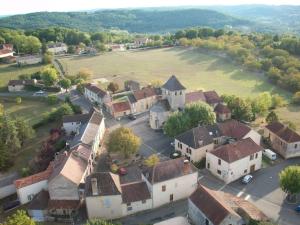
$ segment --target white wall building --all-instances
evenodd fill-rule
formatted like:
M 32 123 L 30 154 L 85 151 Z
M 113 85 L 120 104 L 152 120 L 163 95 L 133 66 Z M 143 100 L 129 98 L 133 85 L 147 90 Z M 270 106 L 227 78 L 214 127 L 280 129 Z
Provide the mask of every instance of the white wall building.
M 251 138 L 247 138 L 236 142 L 231 144 L 224 145 L 217 148 L 206 154 L 206 168 L 214 175 L 225 182 L 225 183 L 229 183 L 238 179 L 261 168 L 262 158 L 262 152 L 263 148 L 255 143 Z

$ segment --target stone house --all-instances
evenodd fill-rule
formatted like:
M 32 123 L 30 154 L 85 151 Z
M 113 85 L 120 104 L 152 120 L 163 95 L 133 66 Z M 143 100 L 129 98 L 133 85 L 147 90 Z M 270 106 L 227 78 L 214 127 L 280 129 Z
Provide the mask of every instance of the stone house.
M 160 99 L 162 100 L 158 100 L 157 104 L 156 104 L 150 108 L 150 118 L 149 123 L 150 121 L 150 127 L 155 130 L 162 129 L 165 122 L 168 118 L 171 112 L 170 111 L 171 108 L 167 99 Z
M 129 101 L 123 101 L 121 102 L 116 102 L 112 103 L 112 108 L 111 106 L 112 112 L 112 114 L 114 118 L 120 118 L 124 116 L 128 115 L 132 113 L 131 109 L 131 105 Z
M 142 173 L 142 180 L 146 182 L 152 198 L 152 208 L 154 208 L 182 199 L 189 197 L 194 191 L 197 187 L 198 171 L 189 161 L 182 158 L 175 159 L 161 162 L 156 165 L 152 167 L 145 168 Z
M 91 219 L 99 218 L 108 220 L 109 219 L 114 219 L 122 217 L 145 210 L 151 209 L 152 205 L 152 200 L 147 186 L 145 182 L 138 182 L 122 184 L 121 185 L 119 176 L 108 172 L 102 172 L 100 173 L 95 173 L 91 175 L 87 178 L 85 190 L 87 212 L 88 214 L 88 218 Z
M 142 113 L 148 111 L 157 101 L 157 96 L 156 91 L 154 88 L 150 87 L 146 87 L 139 90 L 134 91 L 133 94 L 134 97 L 136 101 L 135 106 L 135 113 Z
M 286 159 L 300 156 L 300 135 L 283 124 L 279 122 L 275 122 L 273 123 L 268 125 L 264 128 L 264 132 L 263 136 L 269 140 L 272 147 L 275 151 Z
M 30 55 L 26 56 L 20 56 L 16 58 L 16 61 L 19 66 L 32 65 L 40 63 L 42 63 L 43 59 L 41 55 Z
M 142 37 L 140 38 L 136 38 L 134 41 L 134 46 L 137 47 L 141 47 L 146 46 L 149 42 L 153 41 L 152 40 L 146 37 Z
M 67 45 L 64 43 L 59 42 L 55 43 L 51 43 L 47 45 L 47 51 L 51 52 L 56 55 L 57 54 L 63 54 L 67 53 L 68 49 Z
M 206 153 L 206 168 L 215 176 L 227 183 L 234 181 L 250 173 L 252 173 L 261 168 L 262 158 L 262 152 L 263 148 L 255 143 L 251 138 L 247 138 L 241 140 L 234 143 L 223 145 L 211 151 Z
M 37 81 L 36 79 L 31 79 L 33 80 L 10 80 L 8 83 L 8 91 L 11 92 L 15 92 L 24 91 L 26 86 L 34 85 L 38 82 Z
M 140 87 L 140 83 L 136 81 L 132 80 L 128 80 L 124 82 L 124 87 L 126 91 L 136 91 L 141 89 Z
M 13 45 L 11 44 L 3 44 L 1 45 L 0 46 L 0 60 L 3 59 L 4 59 L 8 58 L 13 57 L 14 52 L 13 49 Z
M 214 113 L 215 111 L 217 121 L 221 122 L 231 119 L 231 112 L 229 108 L 225 105 L 222 103 L 218 103 L 214 109 Z
M 109 92 L 103 90 L 96 86 L 96 85 L 89 83 L 90 84 L 86 84 L 84 88 L 84 94 L 85 98 L 87 98 L 90 102 L 98 104 L 100 106 L 105 106 L 105 104 L 111 102 L 111 97 L 109 93 Z
M 250 220 L 257 221 L 266 221 L 269 219 L 262 212 L 249 202 L 243 199 L 224 192 L 212 190 L 201 185 L 200 184 L 196 191 L 192 194 L 188 200 L 188 217 L 194 225 L 229 225 L 227 224 L 236 225 L 241 225 L 248 224 Z

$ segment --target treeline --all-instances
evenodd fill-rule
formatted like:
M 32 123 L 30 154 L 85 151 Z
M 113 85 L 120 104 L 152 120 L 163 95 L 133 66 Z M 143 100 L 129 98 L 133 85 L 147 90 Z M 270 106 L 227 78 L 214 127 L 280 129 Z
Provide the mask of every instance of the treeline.
M 291 45 L 287 45 L 287 37 L 280 37 L 277 35 L 273 36 L 268 34 L 250 33 L 252 34 L 242 34 L 235 32 L 226 32 L 223 30 L 215 30 L 207 28 L 196 29 L 192 29 L 182 30 L 175 33 L 175 37 L 182 46 L 192 46 L 213 51 L 225 52 L 227 55 L 237 63 L 245 66 L 248 70 L 253 71 L 264 72 L 272 83 L 276 84 L 279 86 L 292 92 L 296 92 L 300 91 L 300 60 L 289 53 L 290 51 L 292 53 L 292 47 L 286 47 Z M 296 52 L 297 48 L 296 47 L 293 51 Z

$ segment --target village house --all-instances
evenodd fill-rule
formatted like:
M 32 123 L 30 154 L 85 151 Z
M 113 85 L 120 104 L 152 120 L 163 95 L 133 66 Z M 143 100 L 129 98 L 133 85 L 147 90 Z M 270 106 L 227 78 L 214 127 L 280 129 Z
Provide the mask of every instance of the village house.
M 268 125 L 264 128 L 264 132 L 263 136 L 268 139 L 272 147 L 275 151 L 286 159 L 300 156 L 300 135 L 291 129 L 286 125 L 283 124 L 279 122 L 275 122 Z
M 59 42 L 55 43 L 51 43 L 47 45 L 47 51 L 51 52 L 56 55 L 57 54 L 63 54 L 67 53 L 68 49 L 67 45 L 63 43 Z
M 14 55 L 13 46 L 12 44 L 3 44 L 1 45 L 0 46 L 0 60 L 5 62 L 7 59 L 14 58 L 13 53 Z
M 215 115 L 216 113 L 216 118 L 218 122 L 221 122 L 231 119 L 231 112 L 229 108 L 224 104 L 222 103 L 218 103 L 214 109 Z
M 142 180 L 146 182 L 152 198 L 152 209 L 181 199 L 188 198 L 194 191 L 197 187 L 198 171 L 189 161 L 182 158 L 178 158 L 176 159 L 161 162 L 156 165 L 152 167 L 145 168 L 142 173 Z
M 249 202 L 243 199 L 224 192 L 212 190 L 201 185 L 197 189 L 190 197 L 188 201 L 188 217 L 194 225 L 235 225 L 242 225 L 247 224 L 251 221 L 266 221 L 269 219 L 262 212 Z
M 100 173 L 95 173 L 91 175 L 87 178 L 85 190 L 86 206 L 89 219 L 101 218 L 102 219 L 114 219 L 122 217 L 145 210 L 151 209 L 152 205 L 152 200 L 147 186 L 145 182 L 141 181 L 138 182 L 121 184 L 120 179 L 118 175 L 107 172 L 102 172 Z
M 108 48 L 109 49 L 114 52 L 126 51 L 126 46 L 123 44 L 111 44 L 107 46 Z
M 133 94 L 134 97 L 136 101 L 135 106 L 135 113 L 142 113 L 148 111 L 157 101 L 157 94 L 155 88 L 150 87 L 146 87 L 139 90 L 134 91 Z
M 158 101 L 155 105 L 151 107 L 150 112 L 150 117 L 149 124 L 150 122 L 150 127 L 155 130 L 162 129 L 165 122 L 168 118 L 171 112 L 171 108 L 167 99 L 160 99 L 162 100 L 158 100 Z
M 246 125 L 235 120 L 227 120 L 227 121 L 213 125 L 205 126 L 199 126 L 191 129 L 183 133 L 176 136 L 174 142 L 175 146 L 175 150 L 180 152 L 189 160 L 193 162 L 197 162 L 204 158 L 205 158 L 207 152 L 209 152 L 215 148 L 226 143 L 239 140 L 245 139 L 249 137 L 259 145 L 261 137 L 258 133 Z
M 129 101 L 127 100 L 128 101 L 116 102 L 112 103 L 111 110 L 111 115 L 115 118 L 120 118 L 124 116 L 126 116 L 132 113 L 131 109 L 131 105 Z
M 32 86 L 37 84 L 37 80 L 35 79 L 31 79 L 33 80 L 10 80 L 8 83 L 8 91 L 11 92 L 15 92 L 24 91 L 26 86 Z
M 19 66 L 32 65 L 42 63 L 43 59 L 41 55 L 30 55 L 28 56 L 20 56 L 16 58 L 16 61 Z
M 145 46 L 149 43 L 153 41 L 152 40 L 146 37 L 139 37 L 141 38 L 136 38 L 134 41 L 134 46 L 137 48 Z
M 137 91 L 141 89 L 140 84 L 139 82 L 132 80 L 128 80 L 124 82 L 124 87 L 126 91 Z
M 230 144 L 223 145 L 211 151 L 206 153 L 206 168 L 214 175 L 225 182 L 225 183 L 229 183 L 238 179 L 261 168 L 262 158 L 262 152 L 263 148 L 255 143 L 251 138 L 247 138 Z
M 95 103 L 99 105 L 100 106 L 105 106 L 105 104 L 110 102 L 111 101 L 111 97 L 109 93 L 109 92 L 103 90 L 96 86 L 97 85 L 92 84 L 88 83 L 90 84 L 86 84 L 84 88 L 84 94 L 85 98 L 86 98 L 93 103 Z

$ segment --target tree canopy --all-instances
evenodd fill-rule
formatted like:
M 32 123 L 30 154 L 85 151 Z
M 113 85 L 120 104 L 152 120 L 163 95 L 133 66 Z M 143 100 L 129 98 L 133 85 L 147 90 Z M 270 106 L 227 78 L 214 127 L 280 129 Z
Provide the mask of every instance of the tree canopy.
M 41 71 L 41 75 L 42 79 L 44 82 L 46 86 L 51 86 L 55 84 L 58 80 L 58 74 L 55 68 L 48 66 L 42 69 L 44 70 Z
M 280 186 L 283 191 L 289 195 L 294 195 L 300 193 L 300 166 L 288 166 L 290 167 L 286 167 L 283 171 L 280 172 L 279 177 Z
M 28 216 L 24 210 L 18 210 L 16 213 L 9 217 L 8 218 L 4 223 L 3 225 L 34 225 L 36 224 L 33 219 L 32 219 Z

